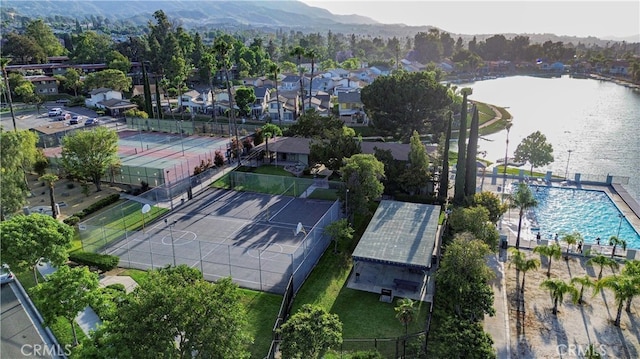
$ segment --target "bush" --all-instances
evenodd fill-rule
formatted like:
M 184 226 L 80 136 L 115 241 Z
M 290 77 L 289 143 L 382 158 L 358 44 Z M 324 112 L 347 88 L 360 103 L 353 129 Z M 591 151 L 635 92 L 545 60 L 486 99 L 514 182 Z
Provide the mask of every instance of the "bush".
M 80 220 L 80 219 L 78 216 L 74 215 L 73 216 L 66 218 L 63 222 L 68 225 L 70 226 L 74 226 L 78 224 Z
M 74 214 L 76 216 L 80 219 L 84 218 L 84 217 L 112 204 L 117 202 L 120 198 L 120 194 L 113 194 L 106 197 L 92 204 L 85 209 Z
M 73 189 L 75 186 L 76 185 L 72 182 L 70 182 L 66 184 L 67 189 Z
M 353 359 L 383 359 L 383 356 L 377 351 L 373 350 L 371 351 L 359 351 L 352 354 L 351 354 L 350 358 Z
M 116 268 L 119 262 L 119 257 L 110 255 L 105 255 L 97 253 L 92 253 L 80 251 L 76 251 L 69 254 L 69 258 L 70 260 L 79 264 L 97 268 L 101 271 L 108 271 Z
M 123 284 L 119 283 L 114 283 L 107 286 L 105 287 L 124 293 L 126 293 L 126 288 Z

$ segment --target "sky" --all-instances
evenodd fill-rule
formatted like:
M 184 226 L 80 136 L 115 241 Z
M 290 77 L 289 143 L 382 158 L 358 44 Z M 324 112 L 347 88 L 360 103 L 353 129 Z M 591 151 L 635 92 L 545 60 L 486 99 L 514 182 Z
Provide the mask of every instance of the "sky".
M 447 1 L 421 0 L 406 1 L 370 0 L 301 0 L 306 4 L 326 9 L 335 14 L 356 14 L 369 17 L 381 23 L 403 23 L 409 25 L 431 25 L 454 34 L 537 33 L 552 33 L 558 35 L 578 36 L 582 37 L 593 36 L 606 39 L 635 36 L 636 42 L 640 42 L 640 0 L 627 1 L 550 1 L 546 0 L 526 1 L 521 0 L 501 1 L 463 1 L 459 0 Z

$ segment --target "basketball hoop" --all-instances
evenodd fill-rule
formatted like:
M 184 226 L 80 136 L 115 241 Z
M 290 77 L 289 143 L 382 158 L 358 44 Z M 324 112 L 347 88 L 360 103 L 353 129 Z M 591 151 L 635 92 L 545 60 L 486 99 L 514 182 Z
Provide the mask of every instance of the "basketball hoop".
M 295 231 L 294 232 L 296 236 L 301 232 L 305 234 L 305 236 L 307 235 L 306 231 L 303 226 L 301 222 L 299 222 L 297 226 Z

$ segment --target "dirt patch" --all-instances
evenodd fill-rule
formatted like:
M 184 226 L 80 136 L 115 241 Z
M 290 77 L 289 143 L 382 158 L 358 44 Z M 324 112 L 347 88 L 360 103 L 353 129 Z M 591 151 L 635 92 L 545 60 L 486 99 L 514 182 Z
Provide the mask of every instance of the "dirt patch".
M 547 262 L 536 254 L 526 251 L 529 258 L 541 259 L 542 266 L 537 271 L 531 271 L 526 274 L 524 314 L 517 312 L 516 285 L 516 273 L 514 267 L 506 268 L 507 297 L 509 304 L 509 319 L 511 335 L 512 358 L 583 358 L 589 344 L 593 344 L 596 350 L 605 358 L 640 358 L 640 313 L 633 302 L 630 314 L 623 309 L 620 328 L 612 325 L 617 313 L 617 308 L 613 293 L 606 289 L 594 296 L 592 288 L 585 288 L 583 297 L 586 302 L 582 305 L 571 303 L 571 295 L 567 295 L 556 316 L 552 312 L 553 305 L 549 292 L 539 286 L 546 278 Z M 585 264 L 588 258 L 580 256 L 571 256 L 568 261 L 563 259 L 552 262 L 551 277 L 569 282 L 573 277 L 581 277 L 587 275 L 596 280 L 600 268 Z M 615 273 L 606 267 L 603 271 L 603 277 Z
M 62 178 L 56 182 L 54 188 L 55 202 L 59 204 L 61 216 L 58 218 L 62 220 L 86 208 L 93 203 L 112 194 L 124 192 L 129 189 L 127 185 L 117 185 L 113 186 L 106 183 L 102 184 L 100 192 L 96 192 L 95 185 L 89 184 L 88 190 L 88 195 L 84 193 L 81 183 Z M 50 211 L 50 204 L 49 189 L 47 185 L 38 180 L 38 176 L 34 175 L 27 175 L 32 195 L 27 200 L 28 205 L 33 213 L 42 208 Z

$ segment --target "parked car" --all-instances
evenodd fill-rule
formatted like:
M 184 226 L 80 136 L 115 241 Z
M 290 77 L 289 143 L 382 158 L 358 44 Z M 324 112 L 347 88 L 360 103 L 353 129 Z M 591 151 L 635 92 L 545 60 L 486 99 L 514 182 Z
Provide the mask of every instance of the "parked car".
M 53 117 L 62 115 L 62 109 L 60 108 L 51 108 L 53 109 L 49 110 L 48 115 L 49 117 Z
M 7 266 L 3 264 L 1 267 L 0 272 L 0 284 L 3 284 L 11 282 L 15 279 L 14 275 Z
M 99 120 L 96 118 L 90 118 L 86 120 L 84 125 L 87 126 L 92 126 L 99 125 Z
M 65 113 L 63 114 L 62 114 L 55 119 L 57 121 L 64 121 L 68 120 L 70 121 L 72 117 L 70 113 Z
M 76 125 L 80 123 L 84 118 L 84 117 L 80 115 L 75 115 L 77 116 L 73 116 L 69 122 L 70 125 Z
M 68 99 L 63 99 L 65 98 L 56 100 L 56 103 L 61 104 L 66 104 L 70 102 L 70 100 Z

